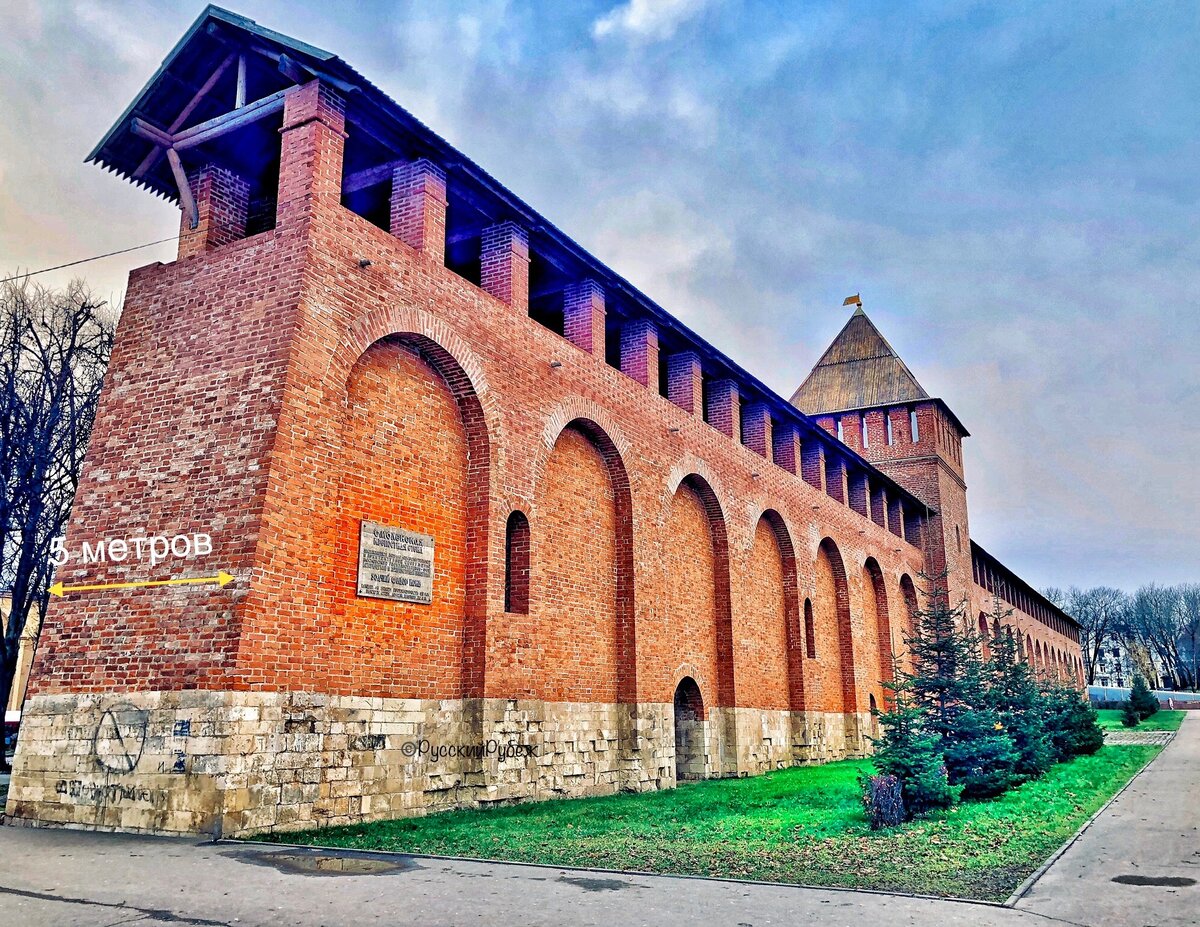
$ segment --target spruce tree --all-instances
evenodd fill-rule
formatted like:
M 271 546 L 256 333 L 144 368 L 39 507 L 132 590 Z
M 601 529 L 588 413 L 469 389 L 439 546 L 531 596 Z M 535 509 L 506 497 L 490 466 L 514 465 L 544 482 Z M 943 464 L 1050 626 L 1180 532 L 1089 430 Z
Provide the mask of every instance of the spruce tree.
M 1139 675 L 1134 677 L 1130 695 L 1130 700 L 1140 719 L 1144 720 L 1155 714 L 1159 709 L 1159 702 L 1150 690 L 1144 678 Z
M 889 685 L 892 695 L 890 708 L 878 714 L 882 734 L 875 741 L 874 763 L 881 772 L 892 775 L 900 780 L 905 818 L 909 819 L 936 809 L 950 806 L 957 801 L 961 790 L 950 785 L 941 746 L 941 737 L 927 729 L 927 714 L 915 705 L 904 681 Z
M 905 641 L 913 657 L 914 671 L 900 675 L 899 682 L 913 709 L 922 715 L 922 729 L 938 738 L 949 784 L 960 788 L 964 797 L 988 797 L 1002 793 L 1014 783 L 1018 752 L 999 715 L 988 700 L 979 637 L 964 620 L 966 604 L 950 605 L 943 574 L 928 581 L 930 591 L 924 608 L 919 608 L 914 615 L 914 635 Z
M 1000 633 L 991 645 L 991 656 L 985 668 L 987 700 L 1012 740 L 1015 748 L 1014 777 L 1018 782 L 1038 778 L 1050 768 L 1055 759 L 1051 740 L 1046 728 L 1046 706 L 1030 666 L 1022 659 L 1012 634 Z M 992 626 L 996 627 L 1010 618 L 1012 612 L 996 597 L 993 603 Z

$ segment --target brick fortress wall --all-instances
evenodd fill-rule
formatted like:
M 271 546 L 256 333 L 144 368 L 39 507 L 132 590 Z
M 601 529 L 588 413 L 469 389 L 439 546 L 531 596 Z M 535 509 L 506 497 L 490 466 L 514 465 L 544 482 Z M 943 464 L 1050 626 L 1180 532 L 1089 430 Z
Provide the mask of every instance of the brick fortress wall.
M 195 184 L 205 222 L 181 237 L 181 260 L 134 272 L 67 544 L 153 532 L 208 531 L 214 551 L 187 565 L 195 576 L 227 569 L 237 579 L 224 589 L 137 589 L 54 601 L 42 636 L 7 811 L 18 820 L 102 828 L 229 833 L 347 822 L 492 802 L 670 787 L 681 774 L 736 775 L 866 753 L 871 704 L 883 704 L 882 681 L 902 654 L 916 579 L 927 563 L 887 503 L 854 507 L 851 489 L 804 477 L 811 448 L 772 441 L 770 417 L 738 400 L 736 384 L 705 384 L 695 355 L 667 357 L 667 395 L 660 395 L 656 331 L 639 319 L 620 332 L 620 370 L 605 361 L 604 289 L 585 279 L 565 291 L 563 337 L 529 317 L 529 244 L 522 228 L 505 222 L 485 234 L 478 286 L 445 266 L 445 175 L 428 163 L 396 172 L 390 234 L 340 204 L 346 120 L 337 95 L 316 81 L 290 91 L 283 119 L 276 228 L 235 241 L 219 172 Z M 357 532 L 365 519 L 436 537 L 433 604 L 417 605 L 356 596 Z M 528 522 L 528 594 L 506 599 L 507 527 L 516 511 Z M 144 578 L 125 565 L 64 568 L 64 582 Z M 688 679 L 700 695 L 681 708 Z

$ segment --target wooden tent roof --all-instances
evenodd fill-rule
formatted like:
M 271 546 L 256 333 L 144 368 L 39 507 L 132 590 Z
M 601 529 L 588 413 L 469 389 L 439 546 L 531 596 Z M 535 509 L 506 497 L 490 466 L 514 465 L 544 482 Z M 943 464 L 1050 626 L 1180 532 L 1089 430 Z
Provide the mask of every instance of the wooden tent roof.
M 916 378 L 860 307 L 856 310 L 793 396 L 791 402 L 809 414 L 816 414 L 910 402 L 931 398 Z
M 859 306 L 835 338 L 808 376 L 792 396 L 790 402 L 810 416 L 905 404 L 920 401 L 934 401 L 944 408 L 965 436 L 969 433 L 943 402 L 930 396 L 912 372 Z

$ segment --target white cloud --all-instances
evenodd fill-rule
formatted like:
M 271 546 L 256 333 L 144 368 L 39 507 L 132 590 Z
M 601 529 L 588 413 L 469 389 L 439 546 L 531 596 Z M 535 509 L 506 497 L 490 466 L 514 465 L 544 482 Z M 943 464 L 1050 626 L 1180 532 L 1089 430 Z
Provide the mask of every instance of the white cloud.
M 671 38 L 682 24 L 697 14 L 704 5 L 704 0 L 629 0 L 626 4 L 616 7 L 593 23 L 592 32 L 597 39 L 624 34 L 637 41 L 663 41 Z

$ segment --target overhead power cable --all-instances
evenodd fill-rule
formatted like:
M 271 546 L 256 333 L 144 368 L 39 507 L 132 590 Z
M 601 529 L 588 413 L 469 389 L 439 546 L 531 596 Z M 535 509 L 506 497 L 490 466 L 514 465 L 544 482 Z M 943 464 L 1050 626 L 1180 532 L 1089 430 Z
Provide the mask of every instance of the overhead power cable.
M 21 273 L 0 280 L 0 284 L 12 282 L 37 275 L 78 265 L 105 258 L 135 251 L 177 239 L 177 234 L 169 237 L 147 243 L 78 260 L 33 271 Z

